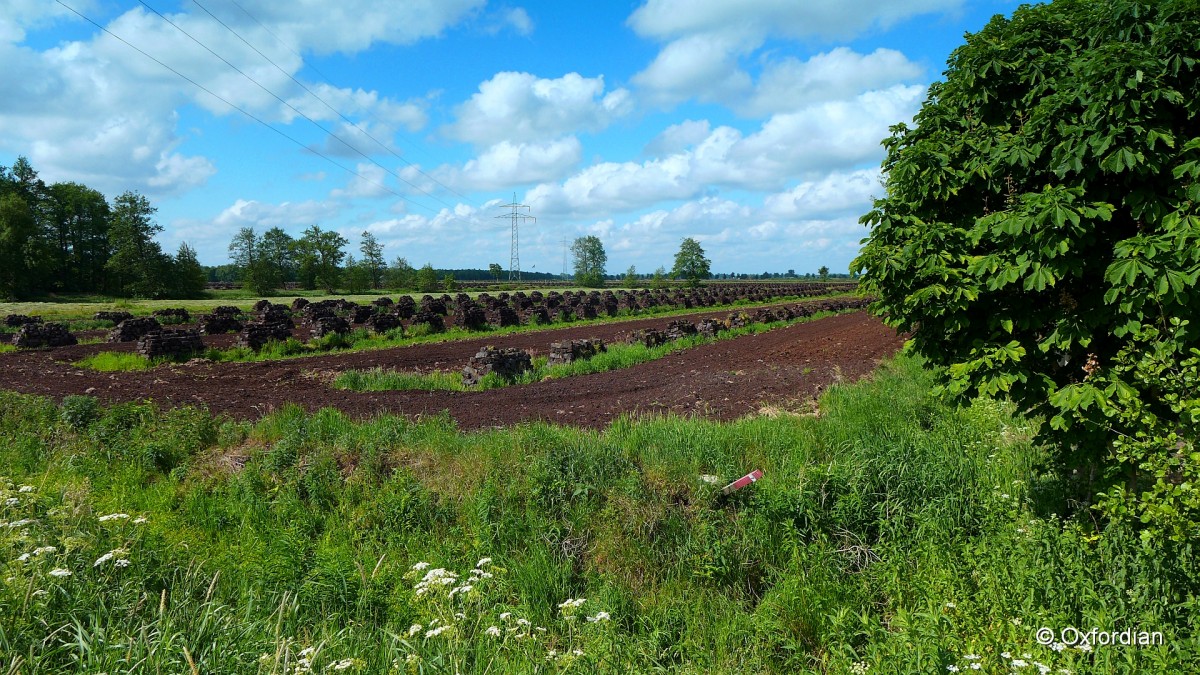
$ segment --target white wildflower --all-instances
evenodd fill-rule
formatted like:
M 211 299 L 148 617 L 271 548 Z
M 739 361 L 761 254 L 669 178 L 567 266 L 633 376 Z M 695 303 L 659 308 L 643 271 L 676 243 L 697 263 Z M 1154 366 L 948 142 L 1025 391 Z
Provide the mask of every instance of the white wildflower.
M 572 652 L 575 656 L 579 657 L 584 656 L 584 652 L 582 650 L 576 649 Z
M 1050 672 L 1051 668 L 1042 663 L 1035 662 L 1034 664 L 1039 671 L 1040 675 L 1045 675 Z
M 51 576 L 61 578 L 71 576 L 72 572 L 68 569 L 62 568 L 57 568 L 50 571 L 49 573 Z
M 131 521 L 135 524 L 143 524 L 149 521 L 145 516 L 140 516 Z
M 527 627 L 531 625 L 531 622 L 526 619 L 522 618 L 518 618 L 516 621 L 518 625 L 522 626 Z
M 1055 642 L 1051 645 L 1051 649 L 1056 652 L 1062 652 L 1066 647 L 1065 643 Z
M 130 560 L 122 558 L 115 561 L 114 564 L 115 567 L 122 568 L 129 566 L 131 564 Z
M 956 665 L 950 665 L 946 667 L 949 672 L 959 672 L 960 668 Z
M 315 653 L 316 649 L 310 646 L 304 649 L 299 653 L 300 657 L 307 657 Z
M 1021 659 L 1015 659 L 1011 661 L 1011 665 L 1014 667 L 1022 668 L 1027 666 L 1028 664 L 1027 662 Z
M 580 598 L 576 599 L 568 599 L 558 605 L 559 610 L 579 608 L 581 606 L 586 602 L 586 598 Z
M 975 662 L 970 664 L 970 666 L 969 666 L 971 670 L 982 670 L 982 666 L 979 662 Z
M 6 499 L 5 504 L 7 506 L 17 506 L 20 502 L 19 498 L 14 497 Z
M 1091 652 L 1093 647 L 1088 643 L 1085 642 L 1076 647 L 1079 651 L 1087 652 Z
M 510 612 L 504 612 L 499 615 L 499 617 L 501 621 L 505 621 L 509 619 L 512 615 L 512 613 Z
M 26 526 L 32 524 L 37 521 L 30 519 L 19 519 L 21 520 L 14 521 L 7 524 L 7 528 L 13 529 Z
M 489 557 L 484 557 L 479 560 L 476 565 L 476 568 L 481 568 L 491 563 L 493 558 Z
M 954 609 L 956 608 L 956 604 L 952 602 L 949 602 L 945 603 L 945 608 L 950 609 Z
M 421 561 L 414 564 L 411 569 L 417 571 L 425 570 L 430 567 L 430 563 Z
M 18 555 L 17 561 L 21 562 L 25 562 L 26 561 L 30 558 L 32 554 L 30 553 L 25 553 L 19 556 Z
M 354 659 L 350 658 L 348 659 L 344 659 L 333 664 L 333 669 L 338 671 L 347 669 L 354 665 Z
M 969 654 L 962 657 L 966 660 L 973 661 L 977 661 L 981 659 L 982 658 L 978 655 L 974 654 Z
M 93 566 L 97 567 L 106 562 L 114 557 L 114 552 L 110 551 L 99 558 L 95 561 Z
M 30 485 L 22 485 L 18 490 L 19 493 L 30 493 L 34 491 L 34 487 Z
M 609 613 L 605 611 L 599 611 L 596 615 L 587 617 L 588 622 L 595 622 L 608 621 L 611 617 Z
M 425 638 L 431 638 L 436 637 L 446 631 L 450 630 L 451 626 L 445 625 L 430 630 L 425 633 Z
M 37 556 L 46 553 L 56 553 L 58 549 L 54 546 L 45 546 L 36 548 L 33 552 L 33 555 Z
M 99 522 L 107 522 L 111 520 L 120 520 L 129 519 L 130 515 L 123 513 L 115 513 L 101 516 L 98 519 Z
M 411 637 L 423 630 L 423 626 L 419 624 L 413 624 L 408 631 L 407 636 Z
M 493 637 L 497 637 L 501 635 L 501 631 L 498 626 L 492 625 L 484 632 L 488 635 Z

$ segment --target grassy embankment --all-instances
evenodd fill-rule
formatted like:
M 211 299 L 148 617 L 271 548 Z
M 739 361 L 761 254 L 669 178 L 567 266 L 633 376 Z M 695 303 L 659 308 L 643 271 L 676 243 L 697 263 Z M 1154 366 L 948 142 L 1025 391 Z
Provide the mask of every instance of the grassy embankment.
M 930 397 L 931 377 L 914 361 L 903 356 L 863 384 L 834 386 L 822 397 L 820 417 L 760 417 L 727 424 L 676 419 L 618 421 L 604 434 L 536 425 L 466 435 L 442 417 L 416 423 L 389 417 L 356 424 L 331 410 L 312 415 L 291 407 L 252 424 L 213 419 L 201 411 L 122 404 L 104 410 L 82 396 L 58 406 L 39 398 L 0 392 L 0 667 L 11 672 L 335 672 L 428 672 L 946 673 L 951 667 L 988 673 L 1037 672 L 1035 663 L 1072 672 L 1196 672 L 1200 662 L 1196 622 L 1197 560 L 1190 552 L 1114 529 L 1101 532 L 1059 516 L 1068 509 L 1059 481 L 1037 467 L 1045 455 L 1029 443 L 1030 424 L 993 401 L 953 410 Z M 1054 648 L 1036 643 L 1037 627 L 1162 631 L 1164 647 Z M 756 467 L 766 474 L 757 484 L 725 500 L 702 474 L 729 481 Z
M 606 351 L 589 358 L 577 360 L 569 364 L 549 366 L 547 357 L 537 357 L 532 360 L 533 368 L 514 380 L 508 380 L 493 373 L 484 376 L 476 387 L 463 385 L 461 371 L 438 371 L 427 373 L 408 372 L 377 368 L 341 372 L 332 384 L 336 388 L 355 391 L 445 390 L 450 391 L 484 390 L 622 369 L 663 358 L 669 355 L 699 346 L 749 335 L 759 334 L 798 323 L 807 322 L 834 315 L 834 312 L 819 312 L 810 316 L 784 321 L 750 324 L 746 326 L 723 331 L 711 338 L 698 335 L 686 337 L 653 347 L 639 343 L 631 344 L 613 343 L 606 346 Z

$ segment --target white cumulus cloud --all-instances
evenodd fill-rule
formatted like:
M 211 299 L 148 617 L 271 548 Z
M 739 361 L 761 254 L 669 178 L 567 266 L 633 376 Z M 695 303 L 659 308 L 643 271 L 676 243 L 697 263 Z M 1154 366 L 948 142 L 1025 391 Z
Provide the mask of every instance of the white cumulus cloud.
M 584 131 L 598 131 L 632 111 L 633 105 L 628 90 L 618 89 L 605 93 L 604 77 L 586 78 L 575 72 L 553 79 L 540 78 L 529 73 L 501 72 L 481 84 L 477 93 L 456 109 L 456 121 L 443 130 L 449 137 L 483 146 L 489 146 L 501 142 L 536 142 Z

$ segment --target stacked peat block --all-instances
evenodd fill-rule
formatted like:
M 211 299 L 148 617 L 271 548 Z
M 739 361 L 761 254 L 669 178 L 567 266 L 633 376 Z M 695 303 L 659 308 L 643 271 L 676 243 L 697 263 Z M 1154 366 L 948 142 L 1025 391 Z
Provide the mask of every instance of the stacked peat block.
M 212 312 L 199 318 L 200 329 L 202 333 L 211 335 L 232 332 L 240 332 L 244 326 L 240 318 L 241 310 L 232 306 L 218 306 Z
M 725 323 L 730 329 L 744 327 L 753 321 L 745 312 L 734 312 L 729 314 Z
M 547 365 L 552 365 L 568 364 L 578 359 L 589 359 L 599 353 L 605 352 L 606 348 L 602 340 L 596 339 L 584 339 L 582 340 L 569 340 L 551 343 Z
M 93 316 L 93 320 L 100 321 L 106 321 L 111 322 L 114 327 L 126 320 L 134 317 L 131 313 L 123 311 L 98 311 Z
M 513 380 L 523 373 L 532 369 L 532 361 L 529 353 L 517 348 L 508 348 L 500 349 L 490 346 L 486 346 L 470 359 L 463 371 L 463 385 L 468 386 L 476 386 L 488 373 L 496 373 L 507 380 Z
M 447 305 L 445 301 L 441 299 L 436 299 L 429 295 L 422 296 L 420 305 L 422 311 L 439 315 L 444 317 L 448 314 Z
M 77 344 L 77 338 L 67 330 L 65 323 L 50 323 L 30 322 L 22 325 L 12 339 L 12 344 L 19 348 L 56 347 L 73 345 Z
M 157 319 L 150 317 L 124 319 L 107 335 L 107 342 L 113 343 L 118 342 L 133 342 L 138 340 L 146 334 L 153 331 L 161 330 L 161 326 Z
M 336 316 L 337 304 L 338 301 L 332 300 L 324 300 L 313 303 L 309 303 L 303 307 L 303 314 L 311 321 L 315 321 L 321 318 L 333 317 Z
M 552 315 L 557 322 L 566 323 L 576 320 L 574 309 L 570 306 L 561 304 L 553 310 Z
M 291 319 L 286 322 L 270 322 L 265 320 L 261 322 L 250 322 L 245 325 L 237 340 L 237 347 L 247 347 L 255 351 L 260 350 L 267 342 L 274 341 L 282 342 L 292 337 L 291 332 Z
M 259 322 L 263 324 L 283 324 L 289 329 L 296 327 L 290 313 L 290 311 L 286 305 L 269 304 L 259 311 Z
M 291 309 L 296 312 L 301 311 L 311 302 L 305 298 L 295 298 L 291 304 Z
M 649 348 L 656 347 L 665 344 L 668 340 L 667 334 L 663 331 L 655 329 L 645 329 L 634 331 L 629 337 L 628 342 L 631 344 L 640 343 Z
M 676 340 L 697 334 L 697 327 L 693 324 L 685 320 L 676 320 L 668 323 L 665 332 L 669 340 Z
M 392 299 L 386 296 L 382 296 L 371 302 L 371 304 L 375 306 L 380 308 L 384 308 L 391 307 L 394 303 Z
M 351 323 L 359 324 L 368 323 L 375 314 L 377 307 L 370 305 L 365 306 L 356 306 L 350 309 L 349 315 Z
M 527 311 L 532 308 L 535 303 L 534 299 L 523 292 L 519 291 L 514 293 L 511 299 L 511 304 L 513 309 L 519 312 Z M 542 295 L 539 292 L 534 291 L 538 296 L 539 301 Z
M 186 323 L 190 321 L 190 314 L 186 308 L 162 308 L 151 313 L 163 323 Z
M 404 319 L 412 318 L 416 310 L 416 304 L 414 300 L 411 296 L 400 296 L 395 305 L 395 313 L 399 318 Z
M 393 313 L 381 311 L 373 314 L 367 322 L 376 333 L 384 333 L 401 327 L 402 325 L 399 316 Z
M 178 330 L 155 330 L 144 334 L 138 340 L 136 349 L 138 353 L 149 358 L 168 356 L 173 357 L 180 357 L 204 350 L 203 342 L 199 331 L 194 329 L 182 329 Z
M 774 312 L 768 308 L 760 308 L 753 313 L 752 318 L 755 323 L 771 323 L 778 320 Z
M 343 318 L 335 316 L 322 316 L 313 320 L 310 333 L 312 338 L 317 339 L 333 333 L 346 334 L 350 332 L 350 324 Z
M 696 329 L 699 334 L 707 338 L 713 338 L 720 332 L 726 329 L 725 324 L 713 319 L 704 319 L 696 324 Z
M 39 316 L 30 316 L 15 314 L 9 314 L 5 316 L 5 325 L 8 327 L 16 327 L 18 328 L 28 324 L 40 324 L 43 322 L 43 318 Z
M 513 326 L 520 325 L 520 317 L 515 310 L 507 306 L 500 305 L 494 310 L 489 313 L 488 319 L 490 323 L 500 327 Z
M 488 319 L 485 311 L 478 305 L 468 299 L 467 302 L 459 304 L 454 314 L 454 318 L 456 326 L 470 330 L 481 330 L 487 327 Z
M 525 323 L 530 325 L 547 324 L 551 323 L 551 319 L 547 309 L 543 306 L 533 306 L 525 312 Z
M 252 310 L 256 313 L 260 313 L 264 311 L 270 307 L 272 303 L 266 299 L 262 299 L 253 304 Z
M 414 313 L 410 321 L 410 326 L 415 326 L 423 324 L 428 325 L 431 332 L 441 332 L 445 330 L 444 320 L 442 316 L 433 312 L 422 309 Z

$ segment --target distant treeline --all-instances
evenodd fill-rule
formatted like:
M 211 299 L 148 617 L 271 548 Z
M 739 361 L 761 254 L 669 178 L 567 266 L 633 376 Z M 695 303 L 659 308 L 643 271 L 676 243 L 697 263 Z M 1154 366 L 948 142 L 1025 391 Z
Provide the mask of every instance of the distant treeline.
M 156 210 L 139 192 L 124 192 L 110 203 L 101 192 L 75 182 L 44 183 L 25 157 L 19 157 L 11 168 L 0 166 L 0 298 L 24 299 L 54 293 L 103 293 L 120 296 L 159 297 L 195 297 L 203 291 L 206 277 L 193 249 L 184 242 L 175 255 L 165 254 L 153 237 L 163 229 L 152 220 Z

